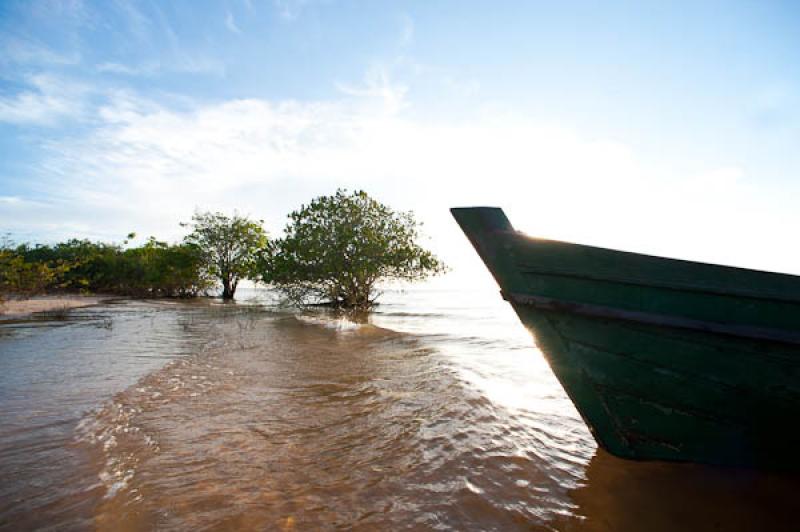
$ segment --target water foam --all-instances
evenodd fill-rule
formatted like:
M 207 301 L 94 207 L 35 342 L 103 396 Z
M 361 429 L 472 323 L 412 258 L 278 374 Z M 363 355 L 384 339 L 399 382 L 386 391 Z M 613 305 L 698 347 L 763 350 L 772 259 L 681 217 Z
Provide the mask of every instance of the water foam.
M 358 323 L 348 319 L 345 317 L 331 318 L 319 316 L 299 315 L 295 317 L 300 321 L 320 326 L 338 331 L 354 331 L 363 327 L 363 324 Z

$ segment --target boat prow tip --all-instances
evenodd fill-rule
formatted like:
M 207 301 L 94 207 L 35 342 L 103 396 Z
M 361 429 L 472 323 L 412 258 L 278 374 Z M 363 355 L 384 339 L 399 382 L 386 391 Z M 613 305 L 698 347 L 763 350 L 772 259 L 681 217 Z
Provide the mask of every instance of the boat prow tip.
M 450 209 L 451 213 L 462 228 L 468 234 L 476 232 L 485 232 L 501 230 L 514 230 L 502 209 L 503 208 L 482 206 L 480 207 L 455 207 Z

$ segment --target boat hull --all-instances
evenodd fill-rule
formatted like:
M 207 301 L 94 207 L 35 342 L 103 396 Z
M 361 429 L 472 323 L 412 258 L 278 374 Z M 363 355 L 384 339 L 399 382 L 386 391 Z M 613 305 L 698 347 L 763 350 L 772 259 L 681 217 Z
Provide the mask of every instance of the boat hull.
M 552 241 L 531 239 L 514 230 L 499 208 L 453 209 L 453 214 L 500 285 L 503 294 L 532 333 L 555 374 L 594 435 L 599 445 L 620 457 L 752 466 L 797 467 L 800 432 L 795 426 L 800 414 L 800 279 L 793 276 L 682 261 Z

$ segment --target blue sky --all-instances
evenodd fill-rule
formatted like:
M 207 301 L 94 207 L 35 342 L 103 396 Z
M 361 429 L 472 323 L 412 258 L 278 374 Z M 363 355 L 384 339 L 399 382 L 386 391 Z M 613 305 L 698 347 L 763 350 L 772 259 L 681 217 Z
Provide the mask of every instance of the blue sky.
M 179 239 L 178 221 L 188 219 L 196 208 L 243 212 L 264 219 L 272 233 L 279 233 L 287 212 L 312 197 L 343 187 L 361 187 L 398 209 L 413 209 L 426 224 L 431 246 L 457 265 L 469 252 L 445 210 L 452 205 L 493 204 L 505 207 L 514 224 L 532 234 L 667 255 L 800 273 L 800 256 L 786 246 L 800 226 L 800 148 L 800 8 L 793 2 L 371 2 L 231 0 L 216 2 L 6 0 L 0 6 L 0 229 L 20 239 L 50 240 L 74 236 L 120 241 L 129 231 Z

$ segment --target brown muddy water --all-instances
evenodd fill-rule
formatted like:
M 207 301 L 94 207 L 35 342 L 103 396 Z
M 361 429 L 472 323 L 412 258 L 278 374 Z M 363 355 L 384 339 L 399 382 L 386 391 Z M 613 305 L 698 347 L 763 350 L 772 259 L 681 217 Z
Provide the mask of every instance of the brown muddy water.
M 299 317 L 270 306 L 268 294 L 253 290 L 243 305 L 127 301 L 74 310 L 63 320 L 38 319 L 0 324 L 0 530 L 402 530 L 796 530 L 797 475 L 675 464 L 626 462 L 600 452 L 526 332 L 495 292 L 417 290 L 390 292 L 368 326 L 320 317 Z

